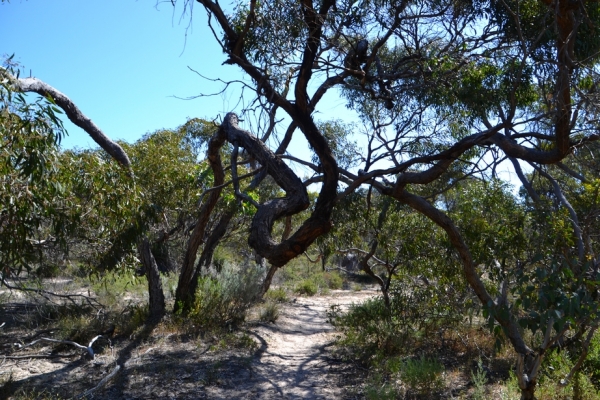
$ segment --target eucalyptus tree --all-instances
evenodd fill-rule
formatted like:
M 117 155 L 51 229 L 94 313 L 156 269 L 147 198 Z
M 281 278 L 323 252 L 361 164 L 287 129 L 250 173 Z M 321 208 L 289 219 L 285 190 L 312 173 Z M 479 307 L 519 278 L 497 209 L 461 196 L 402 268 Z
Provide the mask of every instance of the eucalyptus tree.
M 593 1 L 546 0 L 410 1 L 361 0 L 357 1 L 268 0 L 234 4 L 232 9 L 224 9 L 219 2 L 208 0 L 182 0 L 189 9 L 199 3 L 208 15 L 208 22 L 224 54 L 224 64 L 237 66 L 252 80 L 244 88 L 253 90 L 254 98 L 246 104 L 247 116 L 255 121 L 243 130 L 237 115 L 228 113 L 208 143 L 207 160 L 213 172 L 213 189 L 206 193 L 187 246 L 178 287 L 178 300 L 188 299 L 198 253 L 206 234 L 207 225 L 226 184 L 221 148 L 228 142 L 232 148 L 228 167 L 233 190 L 240 203 L 256 208 L 247 239 L 251 247 L 270 264 L 266 277 L 266 287 L 276 270 L 303 252 L 318 238 L 331 230 L 333 208 L 363 184 L 429 218 L 445 232 L 460 261 L 464 279 L 518 354 L 519 380 L 523 398 L 533 398 L 543 354 L 579 321 L 586 332 L 593 332 L 597 317 L 589 306 L 569 324 L 554 324 L 567 318 L 560 313 L 547 313 L 537 322 L 545 334 L 542 346 L 533 349 L 523 338 L 517 307 L 525 307 L 526 300 L 514 304 L 508 296 L 510 279 L 501 280 L 496 299 L 485 284 L 477 267 L 481 262 L 455 221 L 442 206 L 440 195 L 469 176 L 488 181 L 496 176 L 501 162 L 510 162 L 534 204 L 539 196 L 521 166 L 528 163 L 551 187 L 561 207 L 569 212 L 574 243 L 564 254 L 577 260 L 559 268 L 553 259 L 537 268 L 519 268 L 523 283 L 530 271 L 552 271 L 552 277 L 573 272 L 573 286 L 584 290 L 583 299 L 593 298 L 596 288 L 583 284 L 587 273 L 598 265 L 594 255 L 588 254 L 575 211 L 549 168 L 598 139 L 597 63 L 600 40 L 594 32 L 598 28 L 600 5 Z M 362 122 L 358 170 L 343 168 L 324 130 L 315 119 L 326 95 L 341 95 Z M 258 184 L 268 173 L 286 195 L 258 202 L 244 190 Z M 273 236 L 274 223 L 309 209 L 311 214 L 281 241 Z M 13 78 L 16 88 L 51 96 L 62 108 L 63 98 L 39 83 Z M 293 135 L 301 135 L 313 151 L 315 160 L 302 159 L 289 146 Z M 129 161 L 104 138 L 96 135 L 101 146 L 127 166 Z M 298 162 L 315 172 L 304 181 L 288 163 Z M 532 291 L 555 290 L 555 281 L 541 279 Z M 311 205 L 306 186 L 318 182 L 318 197 Z M 247 178 L 237 172 L 244 161 L 255 170 Z M 243 189 L 240 182 L 251 176 L 253 180 Z M 89 132 L 98 133 L 82 121 Z
M 206 163 L 199 161 L 203 130 L 210 129 L 211 124 L 201 120 L 192 120 L 176 130 L 160 130 L 146 135 L 133 144 L 121 144 L 128 156 L 135 180 L 129 179 L 125 170 L 115 163 L 101 150 L 63 151 L 59 161 L 60 177 L 66 191 L 73 197 L 75 210 L 79 210 L 78 227 L 69 237 L 71 251 L 69 257 L 88 266 L 90 272 L 100 273 L 110 270 L 117 270 L 138 264 L 136 257 L 141 261 L 149 286 L 151 318 L 161 317 L 165 309 L 165 302 L 159 272 L 176 272 L 182 256 L 186 232 L 194 222 L 195 207 L 206 187 L 208 171 Z M 215 213 L 213 220 L 219 216 Z
M 58 173 L 57 162 L 59 155 L 58 144 L 64 134 L 63 125 L 56 115 L 61 111 L 50 101 L 43 98 L 29 100 L 23 94 L 16 91 L 10 81 L 3 78 L 2 72 L 13 73 L 18 68 L 8 59 L 0 71 L 0 261 L 1 268 L 0 273 L 1 282 L 23 270 L 31 270 L 40 265 L 40 259 L 44 249 L 60 247 L 64 247 L 66 237 L 73 227 L 70 201 L 63 188 L 57 180 Z
M 280 110 L 292 120 L 280 141 L 285 145 L 297 129 L 309 144 L 319 161 L 311 166 L 316 173 L 309 181 L 320 180 L 320 192 L 310 216 L 289 238 L 277 242 L 271 234 L 274 221 L 306 209 L 310 204 L 301 180 L 277 155 L 267 147 L 272 131 L 251 133 L 238 127 L 238 117 L 229 113 L 209 146 L 209 156 L 227 141 L 245 150 L 285 191 L 287 195 L 258 205 L 250 231 L 249 244 L 272 265 L 269 274 L 303 251 L 319 236 L 331 229 L 331 213 L 337 201 L 365 184 L 425 215 L 444 230 L 461 260 L 464 278 L 519 355 L 520 385 L 524 398 L 533 398 L 540 363 L 548 346 L 564 333 L 551 316 L 542 324 L 546 337 L 541 347 L 534 349 L 525 342 L 516 316 L 506 296 L 493 297 L 477 272 L 478 263 L 458 226 L 436 202 L 440 191 L 469 175 L 488 180 L 495 175 L 501 161 L 510 161 L 526 188 L 530 186 L 520 166 L 527 162 L 540 171 L 567 158 L 574 150 L 598 139 L 596 90 L 599 41 L 592 32 L 598 27 L 598 2 L 541 1 L 477 2 L 414 1 L 274 1 L 241 3 L 232 10 L 224 10 L 218 2 L 199 0 L 209 16 L 208 20 L 225 55 L 225 64 L 237 65 L 253 80 L 257 103 L 265 105 L 265 119 Z M 366 126 L 359 174 L 340 167 L 324 134 L 313 119 L 325 94 L 338 87 Z M 578 275 L 587 256 L 578 249 L 572 269 Z M 212 156 L 213 169 L 222 168 L 219 158 Z M 573 234 L 580 243 L 578 229 L 573 225 Z

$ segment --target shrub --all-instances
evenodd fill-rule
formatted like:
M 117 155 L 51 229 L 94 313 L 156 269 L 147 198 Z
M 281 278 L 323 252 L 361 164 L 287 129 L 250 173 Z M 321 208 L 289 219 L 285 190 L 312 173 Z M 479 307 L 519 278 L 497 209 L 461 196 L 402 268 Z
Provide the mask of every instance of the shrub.
M 339 273 L 334 271 L 335 272 L 327 272 L 323 274 L 324 279 L 329 289 L 336 290 L 338 290 L 342 288 L 343 284 L 343 278 L 341 277 Z
M 282 288 L 275 288 L 277 289 L 270 288 L 265 295 L 265 298 L 269 299 L 276 302 L 282 302 L 280 303 L 288 302 L 289 300 L 286 290 Z
M 600 332 L 597 331 L 591 341 L 589 346 L 588 355 L 583 365 L 582 372 L 585 372 L 590 378 L 596 387 L 596 388 L 600 388 Z
M 366 400 L 394 400 L 400 397 L 399 392 L 396 387 L 392 384 L 383 382 L 383 378 L 380 374 L 376 374 L 370 378 L 366 384 L 364 390 Z
M 474 388 L 473 396 L 472 396 L 474 400 L 484 400 L 486 397 L 486 392 L 485 385 L 488 379 L 485 369 L 483 367 L 483 362 L 481 358 L 479 358 L 477 364 L 476 370 L 471 372 L 471 378 Z
M 442 375 L 444 371 L 443 365 L 436 360 L 427 358 L 423 356 L 421 358 L 412 360 L 406 360 L 400 367 L 400 377 L 410 390 L 417 393 L 422 396 L 426 395 L 430 395 L 442 389 L 443 385 L 443 380 Z
M 396 335 L 397 331 L 394 326 L 395 322 L 386 307 L 381 296 L 367 300 L 360 304 L 355 304 L 351 305 L 347 313 L 341 313 L 337 307 L 332 307 L 328 314 L 330 322 L 340 330 L 344 335 L 338 343 L 347 349 L 354 357 L 366 361 L 373 355 L 385 349 L 391 352 L 399 351 L 401 347 L 394 349 L 390 348 L 395 343 L 400 343 L 404 342 Z
M 318 290 L 318 286 L 317 285 L 313 279 L 306 279 L 297 284 L 294 290 L 297 294 L 312 296 L 316 294 Z
M 279 307 L 277 303 L 271 301 L 267 301 L 261 308 L 259 317 L 260 321 L 264 322 L 268 322 L 275 323 L 279 316 Z
M 199 280 L 196 301 L 189 315 L 190 319 L 205 329 L 209 330 L 221 328 L 227 326 L 234 326 L 244 321 L 246 312 L 251 305 L 256 301 L 261 291 L 261 270 L 257 267 L 249 267 L 242 269 L 226 264 L 219 274 L 204 276 Z
M 51 264 L 43 264 L 38 267 L 35 271 L 35 275 L 40 278 L 52 278 L 57 277 L 59 276 L 61 272 L 61 268 L 59 265 L 50 263 Z

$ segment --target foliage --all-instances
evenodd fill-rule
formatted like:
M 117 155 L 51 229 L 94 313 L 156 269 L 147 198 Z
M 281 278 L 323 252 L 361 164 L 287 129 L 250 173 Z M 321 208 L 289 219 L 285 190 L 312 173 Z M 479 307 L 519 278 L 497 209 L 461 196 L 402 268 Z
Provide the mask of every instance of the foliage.
M 554 351 L 547 357 L 545 370 L 540 380 L 539 397 L 552 400 L 566 399 L 570 398 L 586 400 L 597 399 L 600 395 L 599 388 L 594 386 L 588 375 L 582 372 L 576 373 L 572 380 L 564 385 L 564 378 L 572 368 L 577 358 L 566 349 L 561 351 Z
M 41 261 L 43 247 L 58 245 L 64 247 L 66 237 L 74 227 L 76 221 L 72 214 L 72 204 L 64 187 L 58 179 L 58 145 L 65 132 L 62 124 L 57 115 L 63 113 L 47 98 L 28 99 L 23 93 L 15 91 L 9 80 L 3 78 L 5 69 L 10 73 L 18 76 L 19 72 L 9 58 L 0 69 L 0 188 L 0 257 L 1 273 L 5 276 L 19 273 L 23 269 L 30 270 Z
M 403 359 L 399 357 L 394 357 L 382 360 L 374 365 L 373 370 L 378 372 L 371 373 L 365 388 L 365 397 L 368 399 L 391 399 L 404 398 L 417 395 L 420 398 L 430 398 L 443 389 L 444 385 L 443 375 L 444 371 L 444 366 L 434 359 L 423 356 L 417 358 L 413 358 Z
M 397 399 L 400 395 L 399 391 L 395 385 L 388 383 L 382 382 L 382 377 L 379 375 L 375 375 L 374 377 L 370 378 L 365 387 L 364 391 L 366 399 L 371 400 L 393 400 Z
M 265 322 L 275 323 L 279 317 L 279 306 L 277 302 L 271 301 L 267 301 L 260 307 L 260 311 L 259 320 Z
M 186 318 L 203 330 L 216 330 L 228 327 L 234 327 L 245 320 L 247 310 L 257 299 L 261 291 L 261 280 L 263 271 L 258 267 L 251 266 L 241 267 L 227 265 L 217 276 L 205 275 L 199 280 L 195 305 Z
M 309 278 L 304 280 L 295 285 L 294 291 L 298 294 L 310 296 L 314 296 L 318 292 L 318 288 L 317 284 L 314 280 Z
M 430 395 L 443 388 L 443 381 L 442 374 L 445 368 L 436 360 L 422 356 L 418 359 L 409 359 L 401 363 L 399 369 L 399 373 L 400 377 L 410 390 L 417 393 L 422 396 L 425 395 Z
M 488 379 L 485 369 L 483 367 L 483 362 L 480 356 L 478 360 L 476 370 L 471 372 L 471 378 L 474 388 L 473 397 L 472 395 L 473 400 L 485 400 L 486 396 L 486 392 L 485 385 L 487 383 Z
M 281 287 L 277 288 L 270 288 L 267 292 L 264 297 L 275 302 L 284 303 L 289 301 L 289 298 L 287 293 L 285 289 Z
M 344 314 L 333 308 L 330 317 L 334 325 L 345 334 L 339 343 L 348 348 L 352 356 L 367 362 L 375 353 L 390 356 L 399 354 L 404 355 L 407 350 L 434 341 L 438 334 L 462 321 L 468 308 L 459 304 L 470 304 L 450 286 L 443 290 L 433 285 L 426 285 L 421 282 L 399 281 L 393 281 L 390 291 L 390 308 L 387 308 L 382 298 L 369 299 L 362 303 L 351 306 L 348 312 Z
M 74 194 L 77 200 L 77 208 L 86 218 L 82 218 L 77 233 L 73 238 L 77 250 L 85 248 L 85 252 L 75 256 L 86 261 L 92 269 L 109 270 L 121 265 L 136 266 L 132 258 L 136 253 L 136 246 L 142 234 L 149 231 L 166 233 L 183 224 L 192 213 L 194 205 L 202 190 L 202 181 L 197 181 L 203 164 L 197 165 L 197 156 L 185 129 L 174 130 L 161 130 L 147 135 L 132 145 L 123 144 L 132 162 L 132 167 L 136 178 L 135 182 L 126 178 L 120 168 L 113 162 L 109 162 L 103 154 L 97 151 L 67 151 L 62 154 L 61 172 L 68 189 Z M 161 252 L 161 248 L 155 248 L 157 262 L 166 270 L 173 269 L 168 248 Z
M 333 290 L 337 290 L 342 289 L 344 280 L 340 274 L 336 271 L 331 271 L 333 272 L 327 272 L 323 273 L 323 278 L 328 288 Z
M 254 86 L 255 94 L 242 108 L 253 120 L 251 134 L 236 128 L 232 115 L 222 127 L 229 145 L 244 147 L 248 162 L 238 170 L 256 173 L 256 184 L 268 173 L 262 189 L 252 186 L 243 202 L 228 190 L 206 226 L 213 226 L 223 209 L 241 211 L 242 217 L 252 217 L 251 233 L 270 240 L 251 240 L 255 252 L 273 264 L 271 272 L 310 249 L 319 253 L 323 268 L 336 251 L 362 256 L 362 268 L 381 285 L 382 297 L 352 308 L 345 317 L 334 312 L 334 320 L 363 360 L 378 354 L 393 354 L 420 343 L 482 308 L 490 329 L 500 338 L 507 335 L 518 354 L 535 354 L 536 362 L 553 361 L 552 344 L 584 336 L 597 326 L 598 222 L 597 135 L 600 104 L 597 92 L 600 6 L 594 2 L 544 1 L 441 1 L 393 2 L 374 0 L 296 3 L 288 0 L 237 2 L 225 13 L 218 2 L 201 0 L 226 56 L 225 63 L 238 65 L 248 76 L 243 88 Z M 96 244 L 89 258 L 104 268 L 113 268 L 133 257 L 134 244 L 143 232 L 159 235 L 197 220 L 195 205 L 216 172 L 197 166 L 197 153 L 215 127 L 192 120 L 184 132 L 160 132 L 129 148 L 137 163 L 138 184 L 126 180 L 97 153 L 66 168 L 82 238 L 91 237 Z M 226 276 L 202 277 L 194 317 L 203 326 L 217 326 L 242 320 L 246 302 L 229 295 L 244 286 Z M 363 126 L 316 120 L 322 98 L 337 89 Z M 523 185 L 524 200 L 513 196 L 508 185 L 497 179 L 504 162 L 512 165 Z M 316 274 L 297 283 L 298 291 L 310 294 L 340 281 Z M 289 144 L 296 130 L 305 136 L 315 156 L 308 160 L 295 157 Z M 532 368 L 517 375 L 525 399 L 532 398 L 540 376 Z M 302 181 L 282 160 L 301 163 L 312 174 Z M 18 161 L 7 173 L 19 170 L 35 178 L 37 170 L 20 165 L 19 149 L 7 162 Z M 22 204 L 36 216 L 54 207 L 42 201 Z M 27 243 L 42 221 L 30 220 L 18 243 Z M 402 364 L 410 371 L 434 370 L 427 359 Z M 26 180 L 15 174 L 16 188 L 29 197 Z M 8 258 L 9 268 L 27 264 L 28 251 L 20 259 Z M 303 187 L 318 182 L 320 191 L 307 196 Z M 5 124 L 20 123 L 20 113 L 9 113 Z M 351 143 L 357 133 L 364 133 L 360 147 Z M 406 382 L 420 374 L 404 372 Z M 220 155 L 228 153 L 227 145 L 219 147 Z M 7 215 L 22 215 L 17 207 Z M 91 167 L 99 176 L 86 176 Z M 414 390 L 423 390 L 416 377 Z M 291 199 L 310 199 L 294 205 Z

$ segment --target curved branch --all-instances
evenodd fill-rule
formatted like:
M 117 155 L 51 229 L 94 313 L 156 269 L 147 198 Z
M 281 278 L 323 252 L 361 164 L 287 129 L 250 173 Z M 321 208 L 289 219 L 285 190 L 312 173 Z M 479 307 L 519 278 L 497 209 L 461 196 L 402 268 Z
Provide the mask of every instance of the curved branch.
M 306 209 L 309 205 L 308 194 L 302 182 L 283 160 L 266 147 L 260 140 L 250 133 L 238 127 L 238 117 L 233 113 L 228 113 L 224 119 L 223 126 L 227 134 L 227 140 L 235 146 L 241 146 L 265 167 L 267 172 L 286 193 L 286 197 L 273 199 L 260 205 L 252 221 L 249 239 L 249 243 L 261 256 L 266 258 L 271 264 L 277 267 L 284 265 L 287 261 L 304 252 L 313 240 L 318 236 L 306 235 L 299 237 L 295 235 L 291 238 L 278 244 L 272 237 L 272 230 L 274 222 L 283 217 L 296 214 Z
M 514 168 L 517 175 L 527 192 L 531 198 L 535 203 L 539 203 L 541 199 L 529 181 L 525 176 L 519 163 L 518 160 L 510 156 L 509 159 L 513 165 Z
M 99 127 L 79 109 L 71 99 L 53 87 L 36 78 L 16 78 L 10 74 L 4 68 L 1 72 L 5 76 L 13 83 L 16 89 L 23 92 L 33 92 L 50 99 L 63 110 L 71 122 L 82 129 L 103 149 L 117 161 L 131 172 L 131 164 L 129 159 L 122 147 L 105 135 Z
M 560 150 L 556 148 L 550 151 L 544 151 L 526 147 L 501 133 L 497 133 L 488 140 L 500 148 L 508 157 L 517 158 L 526 161 L 542 164 L 553 164 L 565 158 L 570 151 L 571 147 L 565 150 L 564 147 Z
M 335 0 L 323 0 L 319 12 L 314 9 L 312 0 L 301 0 L 301 5 L 304 17 L 304 20 L 308 27 L 309 36 L 307 38 L 300 69 L 296 82 L 295 89 L 295 94 L 296 106 L 305 112 L 309 110 L 309 101 L 307 92 L 308 84 L 312 76 L 312 72 L 322 34 L 322 28 L 328 12 L 331 7 L 335 4 Z
M 468 247 L 463 240 L 458 228 L 448 216 L 421 197 L 403 190 L 402 192 L 394 192 L 393 197 L 402 203 L 407 205 L 419 212 L 431 220 L 445 231 L 452 245 L 460 257 L 463 268 L 463 272 L 467 281 L 483 305 L 486 305 L 496 309 L 496 304 L 483 284 L 477 272 Z M 495 312 L 494 317 L 504 329 L 504 331 L 518 353 L 523 354 L 530 354 L 534 352 L 523 340 L 518 323 L 509 315 L 505 318 L 500 315 L 500 313 Z

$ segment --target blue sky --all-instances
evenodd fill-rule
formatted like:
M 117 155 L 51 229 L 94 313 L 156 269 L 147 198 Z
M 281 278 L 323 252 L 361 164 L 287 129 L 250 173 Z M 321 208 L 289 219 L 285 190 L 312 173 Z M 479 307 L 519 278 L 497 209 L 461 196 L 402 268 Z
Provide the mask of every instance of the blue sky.
M 12 0 L 0 6 L 0 55 L 15 55 L 14 59 L 23 65 L 25 74 L 35 76 L 66 94 L 110 137 L 131 142 L 156 129 L 177 127 L 192 117 L 216 118 L 218 114 L 236 110 L 235 93 L 191 100 L 182 100 L 174 97 L 186 97 L 219 91 L 221 87 L 202 79 L 188 69 L 188 65 L 211 78 L 243 78 L 237 67 L 221 65 L 225 58 L 211 32 L 206 26 L 206 15 L 197 3 L 190 26 L 189 14 L 182 17 L 182 8 L 174 9 L 169 1 L 157 4 L 156 0 L 110 0 L 100 1 L 64 0 Z M 69 134 L 62 146 L 87 148 L 95 145 L 84 132 L 69 123 L 67 127 Z

